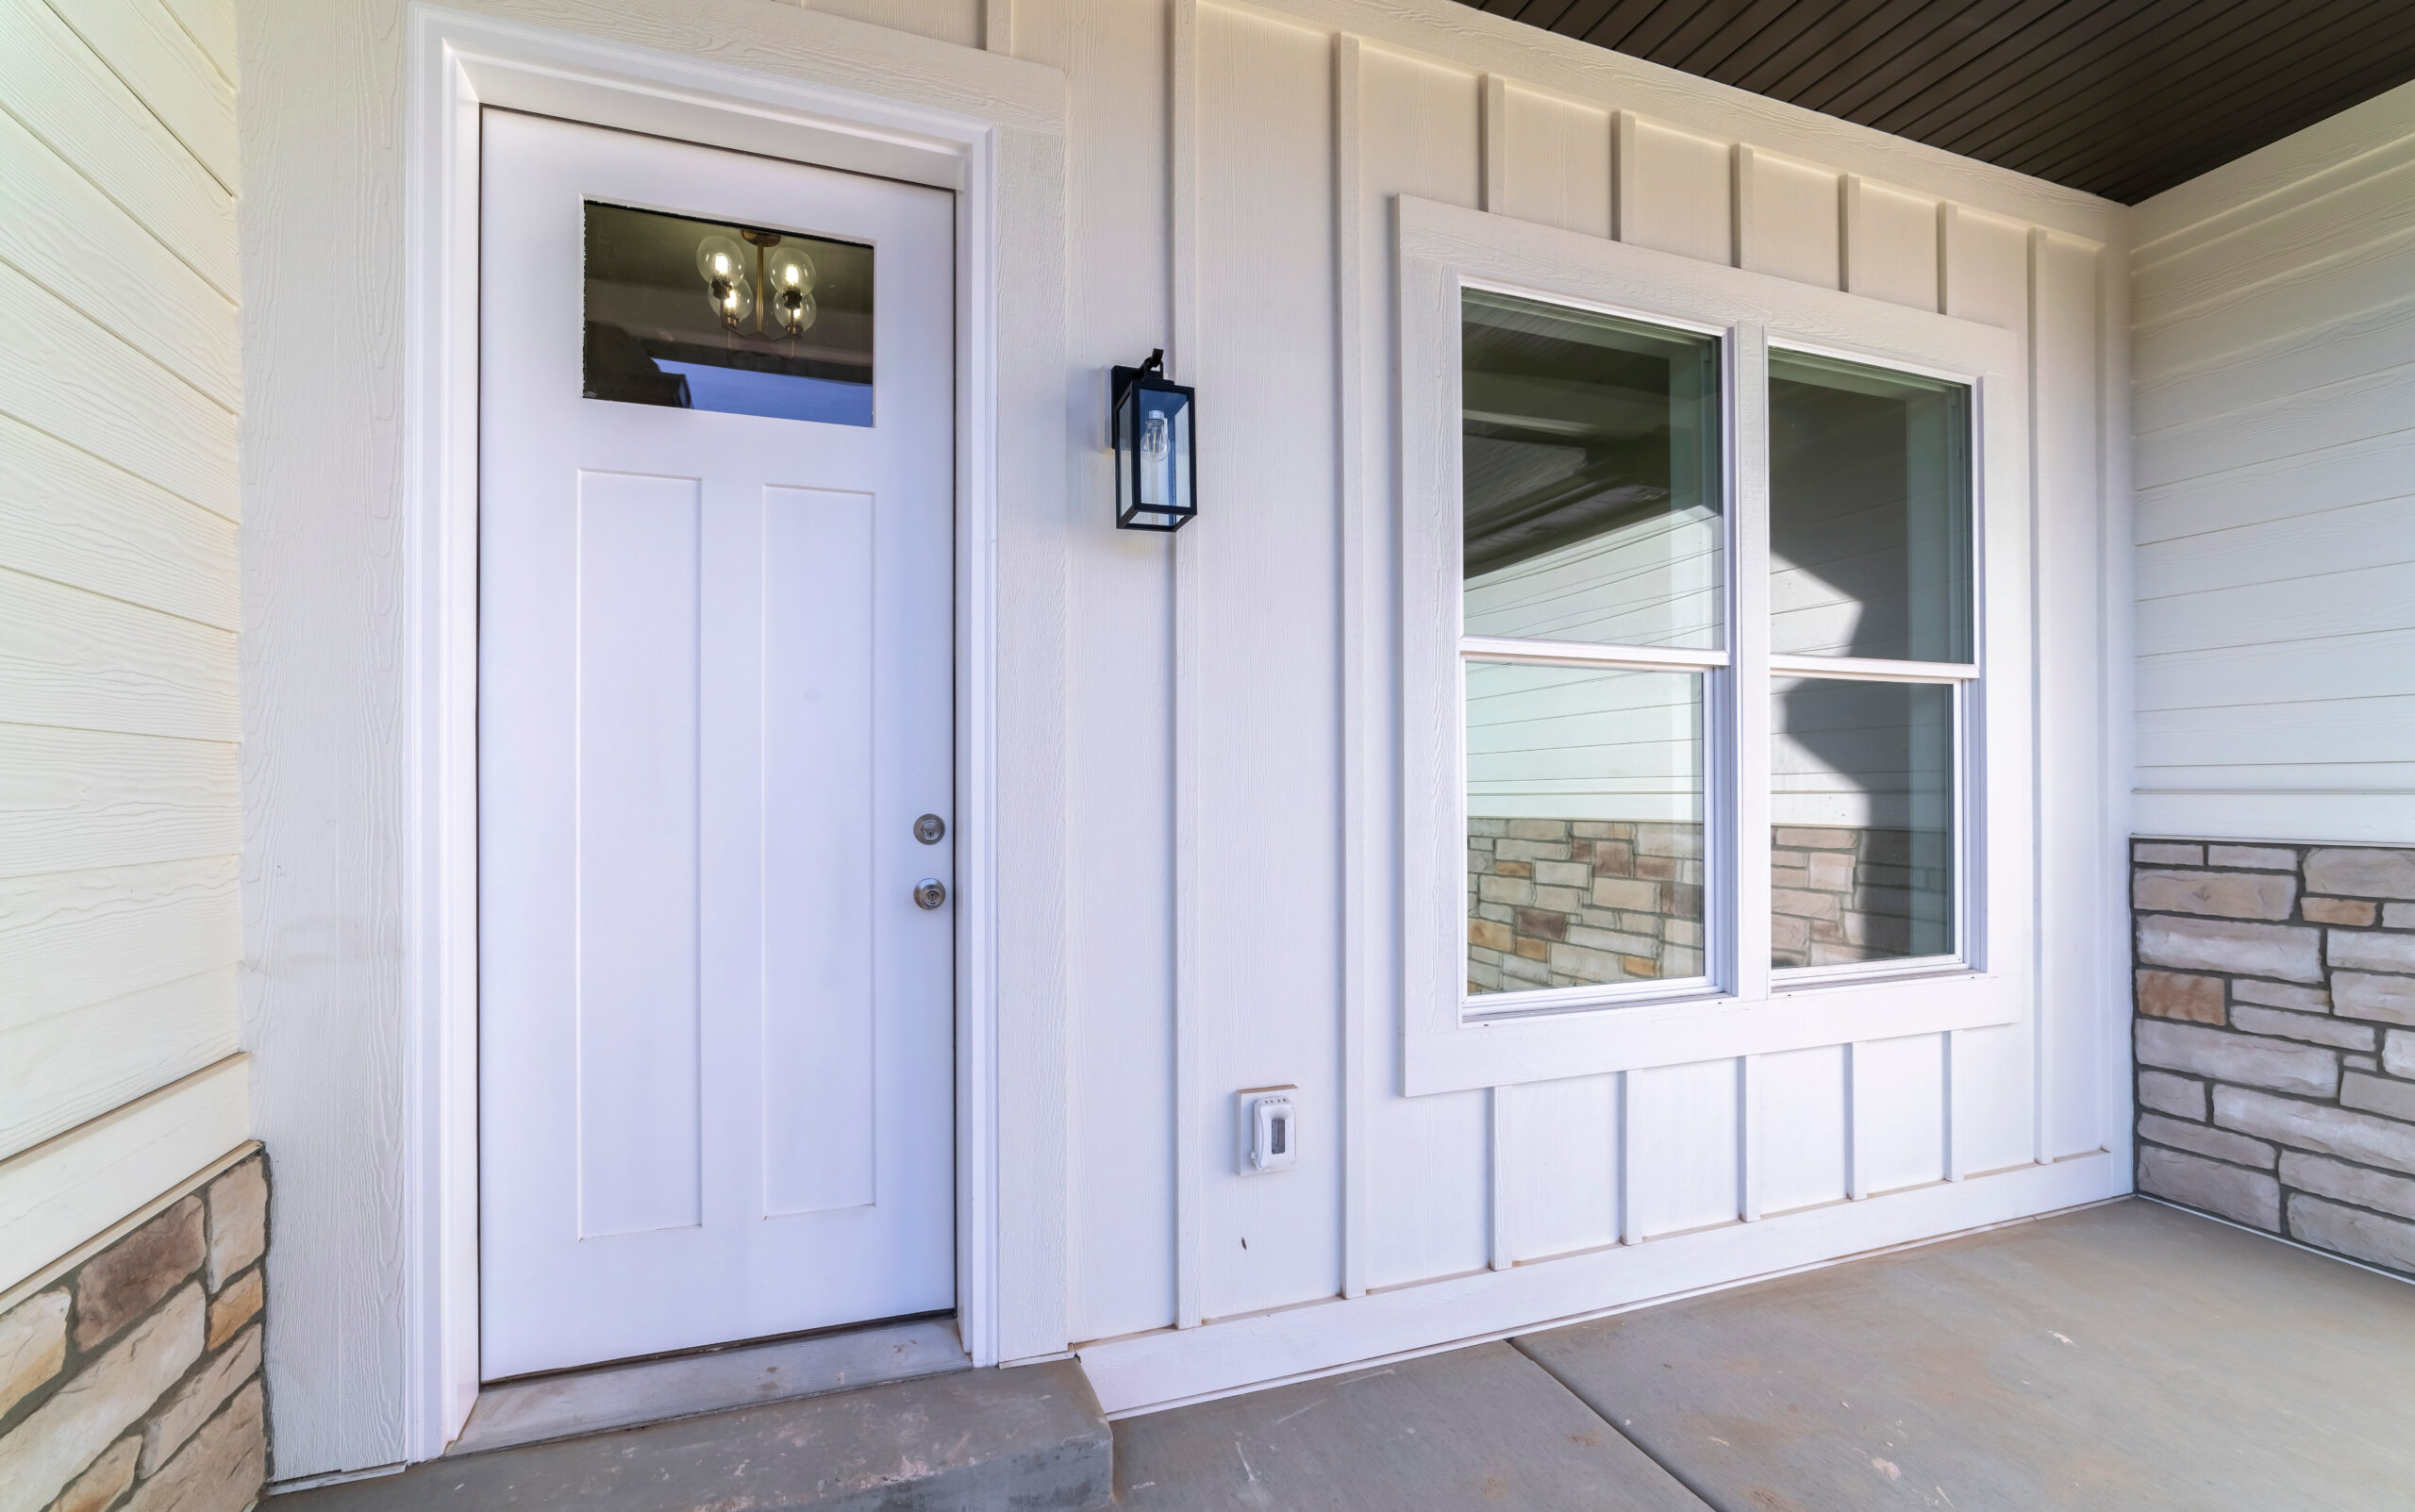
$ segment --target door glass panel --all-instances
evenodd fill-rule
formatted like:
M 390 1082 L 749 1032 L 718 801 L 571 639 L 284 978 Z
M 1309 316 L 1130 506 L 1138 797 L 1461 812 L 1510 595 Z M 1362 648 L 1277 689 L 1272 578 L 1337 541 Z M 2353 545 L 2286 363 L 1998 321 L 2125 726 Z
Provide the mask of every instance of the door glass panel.
M 1704 817 L 1703 678 L 1699 673 L 1472 662 L 1465 666 L 1468 792 L 1468 990 L 1473 995 L 1636 981 L 1697 979 L 1704 974 Z
M 583 393 L 589 398 L 862 426 L 874 424 L 874 248 L 784 231 L 699 220 L 590 201 L 586 204 Z
M 1713 338 L 1471 289 L 1462 305 L 1464 628 L 1466 634 L 1712 650 L 1721 644 L 1721 442 L 1718 341 Z
M 1968 388 L 1960 385 L 1775 350 L 1769 355 L 1772 648 L 1774 653 L 1966 663 L 1972 659 L 1972 574 Z
M 1772 966 L 1781 969 L 1950 955 L 1956 952 L 1955 687 L 1940 684 L 1908 684 L 1782 677 L 1773 679 L 1773 816 Z

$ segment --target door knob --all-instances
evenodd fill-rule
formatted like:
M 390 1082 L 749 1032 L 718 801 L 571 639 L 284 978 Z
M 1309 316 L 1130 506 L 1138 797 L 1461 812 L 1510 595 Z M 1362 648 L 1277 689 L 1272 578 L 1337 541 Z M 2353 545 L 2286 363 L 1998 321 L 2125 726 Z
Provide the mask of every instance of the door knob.
M 918 906 L 925 910 L 936 910 L 945 903 L 948 890 L 941 882 L 934 878 L 924 878 L 917 884 L 913 890 L 913 898 Z

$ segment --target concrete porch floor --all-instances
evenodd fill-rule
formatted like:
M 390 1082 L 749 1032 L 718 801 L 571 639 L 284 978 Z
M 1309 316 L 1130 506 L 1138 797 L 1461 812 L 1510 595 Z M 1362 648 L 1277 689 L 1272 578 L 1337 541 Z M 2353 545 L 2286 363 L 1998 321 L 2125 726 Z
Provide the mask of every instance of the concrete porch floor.
M 1890 1506 L 1978 1509 L 2402 1509 L 2415 1506 L 2415 1287 L 2150 1202 L 2129 1201 L 1579 1325 L 1115 1423 L 1116 1480 L 1122 1504 L 1149 1512 L 1280 1507 L 1395 1512 L 1491 1507 L 1785 1512 Z
M 2415 1287 L 2190 1214 L 2133 1200 L 1558 1329 L 1112 1423 L 1115 1504 L 1135 1512 L 1453 1512 L 1491 1507 L 1650 1512 L 1810 1512 L 1874 1507 L 2129 1512 L 2415 1509 Z M 1108 1429 L 1076 1367 L 1064 1362 L 1009 1371 L 973 1371 L 436 1461 L 402 1474 L 277 1497 L 267 1512 L 451 1512 L 573 1507 L 612 1512 L 905 1512 L 1100 1507 L 1108 1489 Z

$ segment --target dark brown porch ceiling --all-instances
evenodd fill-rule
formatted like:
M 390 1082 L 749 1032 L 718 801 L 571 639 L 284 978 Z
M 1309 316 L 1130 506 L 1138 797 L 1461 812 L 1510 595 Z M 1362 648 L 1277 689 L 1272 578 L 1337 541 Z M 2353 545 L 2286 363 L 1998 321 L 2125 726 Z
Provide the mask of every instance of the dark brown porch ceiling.
M 1468 0 L 1478 8 L 1595 44 L 2125 203 L 2135 203 L 2415 77 L 2415 0 Z

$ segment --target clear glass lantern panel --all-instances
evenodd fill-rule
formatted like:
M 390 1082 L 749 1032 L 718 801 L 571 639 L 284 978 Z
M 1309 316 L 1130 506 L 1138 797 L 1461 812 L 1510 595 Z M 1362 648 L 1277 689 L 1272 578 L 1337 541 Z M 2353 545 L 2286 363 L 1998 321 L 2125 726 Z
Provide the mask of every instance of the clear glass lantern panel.
M 1191 430 L 1192 407 L 1188 395 L 1170 388 L 1156 388 L 1139 380 L 1126 389 L 1118 414 L 1119 518 L 1134 513 L 1160 518 L 1150 522 L 1163 524 L 1191 512 L 1194 507 Z
M 1973 659 L 1973 572 L 1969 389 L 1964 385 L 1776 350 L 1769 357 L 1772 650 L 1781 654 L 1967 663 Z
M 1465 634 L 1713 650 L 1722 643 L 1722 437 L 1718 339 L 1479 290 L 1462 292 L 1462 491 Z
M 1955 686 L 1779 676 L 1773 680 L 1771 964 L 1781 970 L 1954 955 L 1957 880 Z
M 784 231 L 710 222 L 590 201 L 585 208 L 583 394 L 594 399 L 861 426 L 874 424 L 874 248 Z
M 1697 980 L 1705 975 L 1705 818 L 1704 679 L 1700 673 L 1471 661 L 1465 664 L 1467 807 L 1467 990 L 1471 996 L 1632 982 Z

